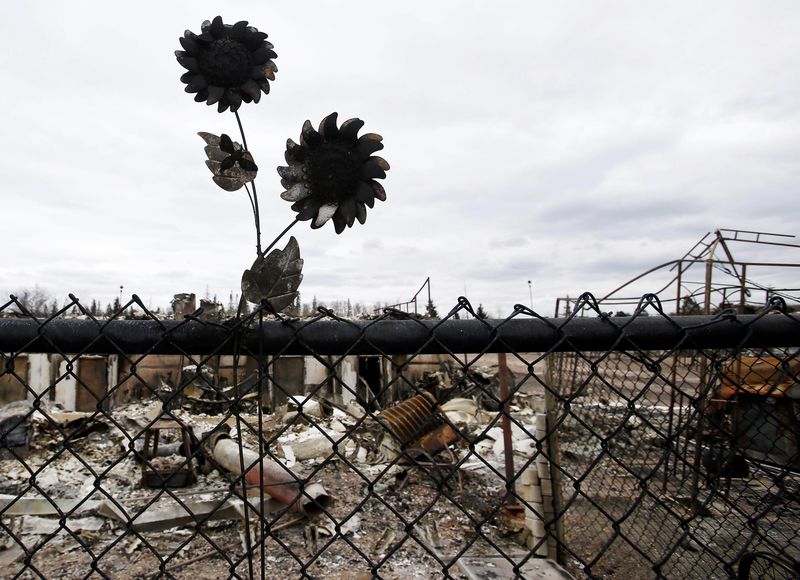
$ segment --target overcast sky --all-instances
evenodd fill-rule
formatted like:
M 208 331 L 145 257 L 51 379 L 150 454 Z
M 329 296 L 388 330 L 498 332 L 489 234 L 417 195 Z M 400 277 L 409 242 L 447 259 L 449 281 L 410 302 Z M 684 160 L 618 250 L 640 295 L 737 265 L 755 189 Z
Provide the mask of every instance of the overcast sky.
M 283 2 L 192 2 L 18 2 L 5 5 L 0 37 L 2 140 L 0 144 L 0 289 L 6 292 L 37 284 L 64 299 L 69 291 L 85 299 L 112 300 L 121 286 L 155 306 L 166 306 L 175 292 L 216 293 L 225 303 L 255 256 L 252 218 L 244 191 L 228 193 L 213 185 L 197 131 L 236 134 L 234 115 L 194 102 L 178 80 L 183 70 L 172 55 L 185 28 L 198 32 L 202 21 L 220 14 L 227 24 L 244 18 L 271 37 L 279 71 L 270 95 L 240 109 L 250 147 L 261 170 L 257 179 L 266 240 L 294 219 L 274 168 L 282 164 L 286 138 L 297 140 L 304 120 L 318 121 L 329 112 L 365 120 L 364 131 L 381 133 L 391 168 L 384 183 L 389 199 L 370 210 L 367 221 L 337 236 L 331 224 L 314 231 L 305 222 L 294 228 L 305 263 L 301 293 L 304 301 L 348 298 L 368 302 L 406 300 L 430 275 L 435 303 L 444 312 L 464 293 L 496 315 L 509 313 L 514 303 L 529 303 L 528 279 L 533 281 L 534 308 L 550 315 L 556 297 L 588 291 L 601 295 L 650 267 L 682 255 L 706 232 L 721 227 L 797 234 L 800 211 L 800 2 L 783 2 Z M 791 286 L 793 271 L 774 282 Z M 654 279 L 640 291 L 661 287 Z M 791 252 L 780 259 L 800 262 Z

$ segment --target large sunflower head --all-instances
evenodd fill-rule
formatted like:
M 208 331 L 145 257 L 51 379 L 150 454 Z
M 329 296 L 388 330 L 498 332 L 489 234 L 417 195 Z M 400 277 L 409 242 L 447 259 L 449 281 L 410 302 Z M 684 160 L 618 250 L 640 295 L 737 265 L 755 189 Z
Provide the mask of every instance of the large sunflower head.
M 269 94 L 269 81 L 274 80 L 277 68 L 272 59 L 277 56 L 271 43 L 266 40 L 268 35 L 248 25 L 246 20 L 232 25 L 224 24 L 221 17 L 217 16 L 212 22 L 206 21 L 202 24 L 200 36 L 188 30 L 179 40 L 184 50 L 175 51 L 178 62 L 189 71 L 182 75 L 180 80 L 187 85 L 184 91 L 195 94 L 195 102 L 205 101 L 208 105 L 218 104 L 218 111 L 222 112 L 229 108 L 235 112 L 243 102 L 259 102 L 262 92 Z
M 375 198 L 385 202 L 386 194 L 381 184 L 374 179 L 385 179 L 389 165 L 385 160 L 371 154 L 383 148 L 381 135 L 368 133 L 359 137 L 358 132 L 365 123 L 359 119 L 350 119 L 337 127 L 337 113 L 334 112 L 323 119 L 316 131 L 307 119 L 301 131 L 300 145 L 288 139 L 285 158 L 289 166 L 278 167 L 282 186 L 286 189 L 280 196 L 285 200 L 293 202 L 292 209 L 298 213 L 298 220 L 312 220 L 311 228 L 321 228 L 328 220 L 332 220 L 337 234 L 354 224 L 356 218 L 362 224 L 366 221 L 367 207 L 373 207 Z

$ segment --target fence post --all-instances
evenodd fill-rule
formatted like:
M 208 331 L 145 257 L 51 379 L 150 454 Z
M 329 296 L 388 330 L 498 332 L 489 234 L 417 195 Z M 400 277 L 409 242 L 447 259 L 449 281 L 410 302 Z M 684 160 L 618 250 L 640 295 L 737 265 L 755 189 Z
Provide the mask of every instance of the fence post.
M 556 423 L 557 416 L 558 402 L 553 390 L 560 387 L 553 382 L 552 361 L 554 356 L 562 357 L 563 355 L 552 354 L 547 357 L 546 376 L 547 385 L 551 388 L 545 388 L 545 407 L 548 457 L 552 484 L 552 498 L 555 521 L 556 547 L 556 560 L 559 564 L 566 565 L 566 555 L 563 548 L 564 539 L 562 483 L 560 467 L 560 448 L 558 435 L 554 427 Z

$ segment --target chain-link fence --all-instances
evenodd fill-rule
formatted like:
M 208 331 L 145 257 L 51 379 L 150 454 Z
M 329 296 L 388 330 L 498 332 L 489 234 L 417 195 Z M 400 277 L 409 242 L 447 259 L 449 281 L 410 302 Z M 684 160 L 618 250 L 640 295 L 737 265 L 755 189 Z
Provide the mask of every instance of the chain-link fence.
M 726 577 L 737 572 L 742 556 L 752 569 L 755 554 L 776 556 L 790 572 L 800 556 L 798 506 L 798 358 L 800 320 L 775 299 L 760 315 L 670 318 L 652 296 L 645 297 L 633 317 L 610 318 L 585 294 L 570 318 L 546 319 L 519 305 L 506 320 L 478 320 L 465 298 L 442 320 L 425 320 L 391 309 L 372 320 L 345 320 L 324 308 L 312 319 L 276 318 L 262 310 L 230 320 L 212 320 L 199 311 L 180 320 L 160 320 L 135 297 L 110 319 L 93 318 L 75 297 L 61 312 L 41 318 L 13 299 L 0 307 L 0 565 L 8 577 L 275 577 L 533 577 L 547 556 L 578 577 Z M 61 318 L 77 307 L 79 317 Z

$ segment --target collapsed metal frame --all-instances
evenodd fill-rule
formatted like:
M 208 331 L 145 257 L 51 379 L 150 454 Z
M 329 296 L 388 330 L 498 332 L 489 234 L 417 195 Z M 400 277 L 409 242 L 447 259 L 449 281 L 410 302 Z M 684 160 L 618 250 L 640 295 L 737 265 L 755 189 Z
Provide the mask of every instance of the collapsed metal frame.
M 255 325 L 242 325 L 233 333 L 230 324 L 202 321 L 190 317 L 183 321 L 141 320 L 86 320 L 38 319 L 32 317 L 0 319 L 0 351 L 11 355 L 5 372 L 12 372 L 15 353 L 36 352 L 112 354 L 125 353 L 175 354 L 196 353 L 213 355 L 251 353 L 274 356 L 293 354 L 328 355 L 438 353 L 453 356 L 457 353 L 555 353 L 672 351 L 694 349 L 702 351 L 800 347 L 800 319 L 788 313 L 783 302 L 777 298 L 759 315 L 736 315 L 729 313 L 713 316 L 668 317 L 655 296 L 645 296 L 631 318 L 611 318 L 602 313 L 591 295 L 584 295 L 578 304 L 593 309 L 598 316 L 594 318 L 545 319 L 523 306 L 517 306 L 513 314 L 504 320 L 454 320 L 451 315 L 459 309 L 472 309 L 465 299 L 443 321 L 393 320 L 400 315 L 397 311 L 387 311 L 385 319 L 370 321 L 343 320 L 324 310 L 313 320 L 264 320 L 261 313 L 249 320 Z M 556 390 L 551 378 L 543 383 L 549 395 L 568 406 L 570 400 Z M 506 406 L 517 391 L 504 389 L 502 420 L 512 420 Z M 520 472 L 512 478 L 506 477 L 507 495 L 520 502 L 513 489 Z M 575 557 L 575 552 L 561 538 L 559 548 L 564 558 Z M 558 432 L 559 418 L 553 417 L 548 428 L 551 435 Z M 437 556 L 445 574 L 453 562 L 448 563 Z M 590 575 L 593 561 L 580 560 Z M 682 460 L 697 468 L 697 457 Z M 647 309 L 654 311 L 656 316 L 637 316 Z M 567 477 L 571 475 L 556 464 L 556 471 Z M 561 505 L 558 509 L 562 516 L 570 507 Z M 663 562 L 656 562 L 653 569 L 657 574 Z M 672 548 L 664 558 L 671 556 L 677 548 Z M 529 368 L 530 377 L 535 377 L 534 368 Z M 268 376 L 269 368 L 260 370 Z
M 619 295 L 622 291 L 635 283 L 661 271 L 675 272 L 672 278 L 658 290 L 653 292 L 663 304 L 675 303 L 676 314 L 711 314 L 714 307 L 712 300 L 714 295 L 721 295 L 720 304 L 736 309 L 740 313 L 745 313 L 748 306 L 758 309 L 774 295 L 792 302 L 800 303 L 800 288 L 771 288 L 754 281 L 748 274 L 748 268 L 791 269 L 800 267 L 800 262 L 742 261 L 735 258 L 731 248 L 731 242 L 781 248 L 800 249 L 800 244 L 789 243 L 781 240 L 796 239 L 795 235 L 722 228 L 707 233 L 688 251 L 682 257 L 655 266 L 636 276 L 597 299 L 598 304 L 605 306 L 635 306 L 639 300 L 638 296 L 628 297 Z M 693 282 L 686 280 L 685 275 L 695 265 L 704 265 L 704 277 L 702 282 Z M 576 299 L 568 297 L 558 297 L 555 306 L 555 316 L 559 316 L 562 303 L 564 304 L 564 312 L 569 313 Z M 737 284 L 727 285 L 714 282 L 714 269 L 736 279 Z M 694 299 L 702 312 L 682 312 L 682 300 Z M 752 291 L 764 292 L 764 301 L 748 301 Z M 668 296 L 668 290 L 675 286 L 675 297 Z M 729 295 L 738 295 L 735 303 L 728 301 Z M 687 292 L 689 284 L 698 288 Z M 725 255 L 721 258 L 717 257 L 718 250 Z

